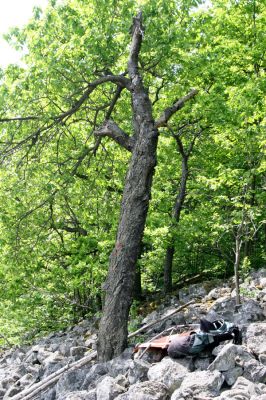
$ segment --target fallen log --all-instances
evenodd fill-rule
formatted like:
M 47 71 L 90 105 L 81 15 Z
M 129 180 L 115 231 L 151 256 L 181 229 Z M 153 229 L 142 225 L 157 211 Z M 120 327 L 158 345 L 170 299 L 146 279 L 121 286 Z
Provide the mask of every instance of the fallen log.
M 183 279 L 177 282 L 173 285 L 173 290 L 176 290 L 183 287 L 188 285 L 192 283 L 195 283 L 201 280 L 202 280 L 204 274 L 202 272 L 201 274 L 197 274 L 191 277 Z
M 39 382 L 24 390 L 16 395 L 12 397 L 12 400 L 28 400 L 34 398 L 39 392 L 43 391 L 53 384 L 57 382 L 62 374 L 67 371 L 69 372 L 82 367 L 97 357 L 97 351 L 93 351 L 92 353 L 75 362 L 68 364 Z
M 181 306 L 173 311 L 167 315 L 158 320 L 157 320 L 145 325 L 136 331 L 128 335 L 128 338 L 131 338 L 135 336 L 160 322 L 164 321 L 164 320 L 168 319 L 172 316 L 185 308 L 189 305 L 195 303 L 195 300 L 191 300 L 191 301 Z

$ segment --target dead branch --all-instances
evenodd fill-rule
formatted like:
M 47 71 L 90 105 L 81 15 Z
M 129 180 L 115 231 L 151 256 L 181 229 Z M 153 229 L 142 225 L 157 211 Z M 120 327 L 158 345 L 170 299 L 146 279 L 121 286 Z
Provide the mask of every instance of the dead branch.
M 192 89 L 188 94 L 183 97 L 179 99 L 171 106 L 165 109 L 159 118 L 156 120 L 155 125 L 158 128 L 167 126 L 167 123 L 172 116 L 178 111 L 182 108 L 183 108 L 187 101 L 188 101 L 193 98 L 198 94 L 198 90 L 196 89 Z
M 97 352 L 95 351 L 90 354 L 75 362 L 69 364 L 63 367 L 54 373 L 50 375 L 41 381 L 24 390 L 18 394 L 12 397 L 13 400 L 28 400 L 33 398 L 39 393 L 43 391 L 50 386 L 58 381 L 61 375 L 66 371 L 70 372 L 75 370 L 84 366 L 96 358 Z
M 172 316 L 185 308 L 191 304 L 195 303 L 195 300 L 191 300 L 191 301 L 181 306 L 162 318 L 158 320 L 152 322 L 148 324 L 147 324 L 136 331 L 128 335 L 128 338 L 131 338 L 135 336 L 153 326 L 162 321 L 166 320 Z

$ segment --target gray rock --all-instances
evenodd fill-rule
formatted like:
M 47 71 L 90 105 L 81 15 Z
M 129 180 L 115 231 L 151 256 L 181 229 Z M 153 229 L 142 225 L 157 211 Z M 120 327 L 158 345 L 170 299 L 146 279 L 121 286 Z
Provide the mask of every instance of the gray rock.
M 106 365 L 104 364 L 99 363 L 94 365 L 93 365 L 89 370 L 81 387 L 81 390 L 86 390 L 95 388 L 98 381 L 102 379 L 104 375 L 106 375 L 108 371 Z
M 115 377 L 118 375 L 122 375 L 127 374 L 128 370 L 132 368 L 134 364 L 132 358 L 131 360 L 132 351 L 131 349 L 127 349 L 120 357 L 117 357 L 110 361 L 106 363 L 106 367 L 109 375 L 113 377 Z
M 216 300 L 223 297 L 228 296 L 230 295 L 231 291 L 231 289 L 227 287 L 222 287 L 218 288 L 215 288 L 210 291 L 205 297 L 204 301 Z
M 109 376 L 107 376 L 97 385 L 96 392 L 97 396 L 97 400 L 113 400 L 116 398 L 125 391 L 125 387 L 122 386 L 117 383 L 115 379 Z
M 50 389 L 46 392 L 40 394 L 40 399 L 38 400 L 55 400 L 56 398 L 56 392 L 55 388 L 52 388 Z
M 236 314 L 235 313 L 233 322 L 237 324 L 246 324 L 252 322 L 261 321 L 265 319 L 265 311 L 262 306 L 259 302 L 253 299 L 249 299 L 245 298 L 242 303 L 238 311 L 238 314 Z
M 151 381 L 155 381 L 163 383 L 168 389 L 171 393 L 178 388 L 179 388 L 184 378 L 189 372 L 190 360 L 185 358 L 183 359 L 172 359 L 169 357 L 165 357 L 161 362 L 154 365 L 148 370 L 148 379 Z
M 179 290 L 179 300 L 185 302 L 186 302 L 194 298 L 202 298 L 207 295 L 206 289 L 202 283 L 198 283 L 200 284 L 193 284 L 185 288 Z
M 187 400 L 211 398 L 218 395 L 224 380 L 224 378 L 220 372 L 216 371 L 196 371 L 192 372 L 185 377 L 179 389 L 174 392 L 170 400 L 181 400 L 182 398 Z
M 233 320 L 233 318 L 235 307 L 235 299 L 231 299 L 231 297 L 225 296 L 222 297 L 217 299 L 213 304 L 209 310 L 216 313 L 226 320 L 231 321 Z
M 19 385 L 15 384 L 11 386 L 10 386 L 8 390 L 6 391 L 4 396 L 3 399 L 3 400 L 7 400 L 14 396 L 20 392 L 21 392 L 23 388 L 22 389 Z
M 87 372 L 88 374 L 88 369 L 84 368 L 83 369 L 73 370 L 75 371 L 66 372 L 60 377 L 56 385 L 56 393 L 59 394 L 63 394 L 68 392 L 72 392 L 80 389 L 85 379 Z
M 59 397 L 58 400 L 97 400 L 96 394 L 96 390 L 93 390 L 88 392 L 86 391 L 79 391 L 71 392 Z
M 223 372 L 232 369 L 236 366 L 243 366 L 245 362 L 247 362 L 254 359 L 250 353 L 242 346 L 238 346 L 231 343 L 229 343 L 224 346 L 218 354 L 215 360 L 210 364 L 208 368 L 210 371 L 217 370 Z
M 249 400 L 253 397 L 255 399 L 257 399 L 260 395 L 264 394 L 265 386 L 265 385 L 258 384 L 256 385 L 248 380 L 241 376 L 237 380 L 232 389 L 224 391 L 216 400 Z
M 249 325 L 247 331 L 246 335 L 247 341 L 247 347 L 258 356 L 263 358 L 263 356 L 266 357 L 266 323 L 254 323 Z
M 259 360 L 261 364 L 266 365 L 266 354 L 260 354 L 259 356 Z
M 147 376 L 148 371 L 151 366 L 150 364 L 145 361 L 141 359 L 139 360 L 137 359 L 133 361 L 132 366 L 130 366 L 128 373 L 128 378 L 130 385 L 132 385 L 138 382 L 146 381 L 148 379 Z
M 202 371 L 203 370 L 207 370 L 209 366 L 213 360 L 213 357 L 211 356 L 202 357 L 198 356 L 199 357 L 194 358 L 194 363 L 193 361 L 194 367 L 193 371 L 194 370 L 198 370 Z
M 98 335 L 94 334 L 92 335 L 91 335 L 87 338 L 85 342 L 85 346 L 88 348 L 95 349 L 96 347 L 97 340 L 97 336 Z
M 82 358 L 87 350 L 89 350 L 84 346 L 77 346 L 75 347 L 71 347 L 70 352 L 70 356 L 74 358 L 74 360 L 78 360 Z
M 223 371 L 223 375 L 228 386 L 232 386 L 236 381 L 238 378 L 239 377 L 243 375 L 243 368 L 239 366 L 237 366 L 235 367 L 224 372 Z
M 244 363 L 244 372 L 243 376 L 247 379 L 253 382 L 258 383 L 266 383 L 266 367 L 262 364 L 256 360 L 251 360 L 249 361 Z
M 25 388 L 25 387 L 34 383 L 38 377 L 38 374 L 37 376 L 30 373 L 28 373 L 23 376 L 23 377 L 19 379 L 19 382 L 18 380 L 20 386 Z
M 43 372 L 42 374 L 42 378 L 45 378 L 58 370 L 65 366 L 67 362 L 67 360 L 65 360 L 61 362 L 53 362 L 47 363 L 45 367 L 42 368 Z
M 236 357 L 238 353 L 238 349 L 236 345 L 230 343 L 226 345 L 225 345 L 219 353 L 214 361 L 209 365 L 208 369 L 211 371 L 217 370 L 223 372 L 223 371 L 227 371 L 232 369 L 235 367 L 235 363 Z
M 130 386 L 129 390 L 125 393 L 117 397 L 116 400 L 168 400 L 169 398 L 167 387 L 162 383 L 158 382 L 151 382 L 147 381 L 149 382 L 143 382 Z
M 141 325 L 143 325 L 143 326 L 152 322 L 156 321 L 160 317 L 158 312 L 157 311 L 153 311 L 153 312 L 149 314 L 142 320 Z

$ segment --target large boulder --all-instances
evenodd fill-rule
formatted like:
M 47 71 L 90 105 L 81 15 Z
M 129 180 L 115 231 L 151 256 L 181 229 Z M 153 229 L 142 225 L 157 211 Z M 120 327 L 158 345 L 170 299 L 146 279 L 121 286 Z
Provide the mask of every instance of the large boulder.
M 252 322 L 261 321 L 265 320 L 266 314 L 265 310 L 266 311 L 260 302 L 254 299 L 246 298 L 244 298 L 241 305 L 240 306 L 237 313 L 234 316 L 233 322 L 237 324 L 247 324 Z
M 180 388 L 175 391 L 172 396 L 170 400 L 190 400 L 202 398 L 203 399 L 207 399 L 212 398 L 218 395 L 221 387 L 224 381 L 224 377 L 222 375 L 219 371 L 196 371 L 191 373 L 186 376 L 181 384 Z
M 147 374 L 149 369 L 151 366 L 149 363 L 141 359 L 135 359 L 129 369 L 128 374 L 128 378 L 130 385 L 132 385 L 138 382 L 140 382 L 148 380 Z
M 236 302 L 235 297 L 225 296 L 217 299 L 213 304 L 210 309 L 222 317 L 226 320 L 233 322 L 236 324 L 245 324 L 253 322 L 260 321 L 264 320 L 266 315 L 263 307 L 260 302 L 253 299 L 248 298 L 244 298 L 242 303 L 236 310 Z
M 113 378 L 109 376 L 107 376 L 97 385 L 96 392 L 97 396 L 97 400 L 113 400 L 115 399 L 126 390 L 124 385 L 122 386 L 117 379 Z
M 208 369 L 211 371 L 217 370 L 221 372 L 227 371 L 236 367 L 237 366 L 243 366 L 245 362 L 249 361 L 254 359 L 254 357 L 242 346 L 235 345 L 231 343 L 224 345 L 213 362 L 209 365 Z
M 80 389 L 88 371 L 86 368 L 82 368 L 84 369 L 78 369 L 73 371 L 65 372 L 59 379 L 56 385 L 56 392 L 59 394 L 63 394 L 68 392 L 72 392 Z
M 95 388 L 98 382 L 103 379 L 103 376 L 107 374 L 108 371 L 106 365 L 102 363 L 97 363 L 90 368 L 87 374 L 81 387 L 81 390 L 87 390 Z
M 253 382 L 264 383 L 266 383 L 266 366 L 260 363 L 259 361 L 255 360 L 251 360 L 249 361 L 244 363 L 244 372 L 243 376 L 249 380 Z
M 246 335 L 247 345 L 248 349 L 254 353 L 255 353 L 258 358 L 263 362 L 266 358 L 266 339 L 265 341 L 266 334 L 266 324 L 264 323 L 253 323 L 248 326 Z
M 178 359 L 174 360 L 169 357 L 165 357 L 161 362 L 153 365 L 148 371 L 148 379 L 151 381 L 162 382 L 168 388 L 171 393 L 178 388 L 179 388 L 184 378 L 189 372 L 190 360 L 186 358 L 182 359 Z
M 229 390 L 224 391 L 220 396 L 215 399 L 216 400 L 257 400 L 261 397 L 259 396 L 265 396 L 260 400 L 265 400 L 266 390 L 266 386 L 262 384 L 255 384 L 248 380 L 243 377 L 239 377 L 233 387 Z
M 168 400 L 169 396 L 167 388 L 163 383 L 159 382 L 146 381 L 148 382 L 143 382 L 130 386 L 129 390 L 125 393 L 117 397 L 116 400 Z

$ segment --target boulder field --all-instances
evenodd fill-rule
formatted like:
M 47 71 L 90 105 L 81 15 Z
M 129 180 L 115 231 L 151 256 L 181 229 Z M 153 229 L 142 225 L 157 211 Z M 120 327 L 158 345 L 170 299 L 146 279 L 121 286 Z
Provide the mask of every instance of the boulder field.
M 148 324 L 172 313 L 174 309 L 193 299 L 196 301 L 183 310 L 156 324 L 143 333 L 143 340 L 148 340 L 171 326 L 198 323 L 200 318 L 217 315 L 240 326 L 243 333 L 243 345 L 237 345 L 230 342 L 226 342 L 214 349 L 213 353 L 173 360 L 169 356 L 156 363 L 148 351 L 141 359 L 132 357 L 133 344 L 121 356 L 105 363 L 97 363 L 95 358 L 97 337 L 95 321 L 84 320 L 77 325 L 60 332 L 53 333 L 30 346 L 17 346 L 0 353 L 0 399 L 25 400 L 33 399 L 44 400 L 214 400 L 266 400 L 266 270 L 262 269 L 250 274 L 248 278 L 241 283 L 242 302 L 239 307 L 235 308 L 235 291 L 230 285 L 230 281 L 226 283 L 221 282 L 214 288 L 210 288 L 210 282 L 191 285 L 187 288 L 181 290 L 165 304 L 146 316 L 142 324 Z

